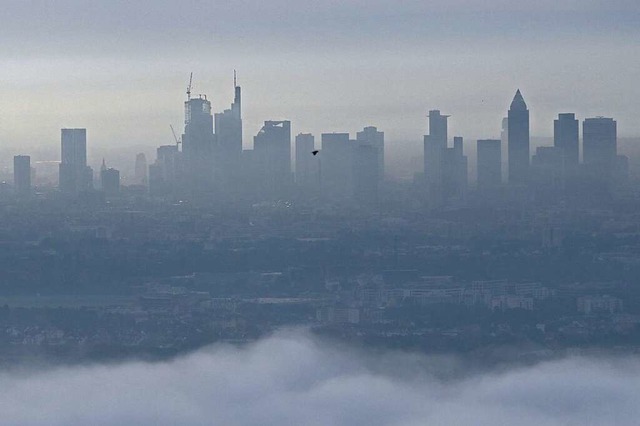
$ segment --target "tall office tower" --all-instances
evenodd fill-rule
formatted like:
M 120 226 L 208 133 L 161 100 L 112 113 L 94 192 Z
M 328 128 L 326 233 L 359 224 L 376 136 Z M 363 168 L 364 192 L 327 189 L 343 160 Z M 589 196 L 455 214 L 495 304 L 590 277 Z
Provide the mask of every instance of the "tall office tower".
M 565 169 L 573 168 L 574 169 L 579 165 L 579 123 L 574 113 L 562 113 L 558 115 L 558 119 L 554 120 L 554 146 L 562 150 L 563 165 Z
M 454 198 L 460 200 L 464 199 L 466 193 L 468 182 L 468 171 L 467 158 L 464 154 L 463 149 L 463 137 L 456 136 L 454 139 L 454 146 L 451 148 L 445 148 L 444 152 L 442 165 L 443 171 L 442 179 L 443 185 L 443 195 L 445 199 Z
M 611 118 L 598 117 L 585 119 L 583 123 L 583 160 L 594 172 L 605 178 L 610 177 L 616 163 L 617 151 L 617 122 Z
M 186 185 L 187 191 L 201 191 L 211 189 L 214 175 L 214 146 L 213 117 L 211 113 L 211 104 L 204 95 L 200 95 L 196 98 L 190 98 L 190 88 L 188 94 L 188 99 L 185 103 L 185 129 L 182 138 L 182 147 Z
M 254 138 L 254 152 L 255 160 L 261 182 L 259 182 L 262 188 L 264 196 L 271 197 L 280 197 L 285 196 L 288 192 L 292 183 L 291 160 L 291 128 L 290 121 L 265 121 L 263 127 Z
M 520 91 L 518 89 L 509 108 L 508 115 L 508 175 L 510 184 L 522 184 L 526 183 L 528 179 L 530 159 L 529 111 Z
M 319 186 L 319 164 L 320 156 L 311 154 L 315 149 L 315 137 L 311 134 L 298 134 L 295 139 L 295 178 L 296 184 L 302 188 L 307 189 Z
M 71 193 L 75 193 L 87 190 L 91 187 L 93 172 L 87 165 L 86 129 L 61 129 L 61 162 L 59 168 L 59 188 L 64 192 Z
M 30 156 L 24 155 L 18 155 L 14 157 L 14 184 L 15 192 L 19 194 L 26 194 L 30 193 L 31 189 L 31 173 Z
M 135 178 L 136 184 L 140 185 L 147 186 L 148 182 L 148 169 L 146 157 L 144 153 L 140 153 L 136 155 L 135 166 Z
M 378 161 L 378 175 L 380 180 L 384 180 L 384 132 L 378 131 L 376 127 L 370 126 L 364 128 L 362 132 L 357 132 L 356 139 L 360 144 L 365 144 L 373 146 L 376 148 Z
M 424 169 L 425 179 L 430 197 L 433 201 L 437 203 L 441 201 L 443 194 L 443 161 L 448 140 L 447 127 L 447 115 L 441 115 L 440 110 L 431 110 L 429 113 L 429 135 L 424 135 Z
M 477 186 L 479 190 L 488 190 L 498 188 L 502 182 L 501 174 L 502 170 L 502 163 L 501 140 L 496 139 L 477 140 Z
M 106 168 L 101 170 L 100 179 L 101 177 L 101 187 L 105 194 L 110 195 L 115 195 L 119 192 L 120 188 L 120 173 L 118 170 L 111 168 Z
M 157 148 L 156 155 L 156 162 L 149 167 L 149 190 L 152 195 L 164 195 L 175 191 L 180 187 L 179 182 L 181 181 L 183 168 L 182 165 L 182 154 L 178 149 L 178 145 L 165 145 Z
M 229 184 L 235 182 L 240 172 L 240 159 L 242 152 L 242 140 L 243 136 L 242 127 L 241 102 L 241 87 L 237 85 L 236 75 L 234 71 L 234 84 L 235 96 L 231 108 L 215 114 L 216 150 L 215 161 L 217 176 L 224 184 Z
M 352 156 L 352 165 L 351 165 L 353 181 L 353 198 L 363 205 L 371 206 L 377 204 L 381 171 L 378 157 L 380 153 L 379 148 L 369 143 L 355 140 L 351 142 Z
M 353 153 L 352 147 L 348 133 L 323 133 L 321 136 L 321 150 L 319 154 L 320 160 L 320 172 L 322 189 L 325 195 L 333 199 L 337 199 L 348 198 L 353 194 L 352 165 L 351 157 Z

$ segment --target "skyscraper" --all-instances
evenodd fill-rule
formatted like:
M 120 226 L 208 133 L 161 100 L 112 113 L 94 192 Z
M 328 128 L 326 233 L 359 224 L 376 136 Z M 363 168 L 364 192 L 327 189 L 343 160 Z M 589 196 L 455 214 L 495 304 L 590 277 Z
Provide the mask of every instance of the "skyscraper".
M 178 149 L 178 145 L 165 145 L 157 148 L 157 157 L 155 163 L 149 167 L 149 190 L 152 195 L 162 195 L 173 192 L 180 187 L 179 183 L 182 179 L 182 154 Z
M 242 127 L 241 102 L 241 87 L 237 85 L 234 71 L 234 88 L 235 96 L 230 108 L 214 115 L 215 119 L 216 151 L 214 160 L 218 179 L 225 184 L 229 184 L 237 181 L 237 176 L 240 172 L 240 159 L 242 152 L 242 140 L 243 136 Z
M 442 196 L 443 172 L 443 160 L 447 146 L 448 137 L 447 120 L 449 116 L 441 114 L 439 110 L 431 110 L 429 113 L 429 135 L 424 135 L 424 171 L 428 192 L 433 200 L 439 200 Z
M 562 150 L 563 166 L 566 168 L 575 168 L 579 163 L 579 123 L 577 119 L 575 119 L 575 114 L 571 113 L 560 113 L 554 123 L 554 146 Z
M 583 123 L 583 155 L 584 163 L 596 170 L 609 176 L 616 162 L 617 150 L 617 122 L 611 118 L 597 117 L 585 119 Z
M 479 190 L 496 189 L 502 184 L 501 173 L 501 140 L 497 139 L 477 140 L 477 185 Z
M 263 194 L 270 197 L 276 196 L 277 197 L 285 195 L 289 189 L 292 183 L 291 160 L 291 128 L 290 121 L 265 121 L 263 127 L 254 138 L 254 151 L 255 161 L 261 181 L 259 183 L 263 189 Z
M 101 183 L 101 187 L 105 194 L 110 195 L 115 195 L 119 192 L 120 188 L 120 173 L 118 170 L 111 168 L 103 168 L 100 173 Z
M 75 193 L 89 189 L 91 185 L 93 172 L 87 165 L 87 160 L 86 129 L 61 129 L 61 161 L 59 169 L 59 186 L 61 191 L 69 193 Z
M 356 139 L 360 145 L 365 144 L 375 147 L 377 153 L 378 169 L 377 174 L 380 180 L 384 180 L 384 132 L 380 132 L 376 127 L 370 126 L 364 128 L 362 132 L 357 132 Z
M 14 186 L 16 193 L 21 194 L 28 194 L 31 190 L 31 173 L 30 156 L 22 155 L 14 156 Z
M 456 199 L 460 200 L 464 199 L 467 190 L 468 182 L 468 166 L 467 158 L 464 154 L 463 149 L 463 138 L 457 135 L 454 139 L 454 146 L 445 148 L 443 155 L 442 168 L 442 173 L 443 193 L 444 199 Z
M 295 180 L 297 185 L 305 189 L 318 186 L 319 184 L 319 163 L 320 157 L 311 153 L 315 150 L 315 137 L 311 134 L 298 134 L 295 139 Z
M 510 184 L 523 184 L 528 181 L 530 158 L 529 112 L 526 104 L 519 89 L 518 89 L 510 106 L 508 113 L 508 175 Z
M 214 164 L 213 160 L 214 150 L 213 117 L 211 113 L 211 104 L 204 95 L 200 95 L 196 98 L 190 98 L 190 90 L 185 105 L 185 129 L 182 138 L 182 150 L 184 158 L 184 164 L 186 183 L 186 190 L 193 192 L 211 189 L 214 173 Z

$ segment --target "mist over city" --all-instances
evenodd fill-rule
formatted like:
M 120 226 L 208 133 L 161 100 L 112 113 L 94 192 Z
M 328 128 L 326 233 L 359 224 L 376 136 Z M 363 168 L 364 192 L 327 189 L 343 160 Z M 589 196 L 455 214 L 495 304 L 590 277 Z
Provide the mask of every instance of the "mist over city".
M 640 126 L 636 116 L 640 57 L 640 5 L 633 1 L 360 1 L 93 1 L 1 1 L 0 34 L 0 305 L 0 423 L 14 425 L 218 424 L 233 425 L 532 425 L 637 424 L 640 369 Z

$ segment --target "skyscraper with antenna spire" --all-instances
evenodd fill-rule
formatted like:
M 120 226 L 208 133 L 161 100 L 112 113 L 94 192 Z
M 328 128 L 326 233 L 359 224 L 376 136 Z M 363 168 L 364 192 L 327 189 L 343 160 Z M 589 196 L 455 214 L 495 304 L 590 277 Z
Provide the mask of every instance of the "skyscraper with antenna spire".
M 240 169 L 240 157 L 242 153 L 242 140 L 243 136 L 242 129 L 241 94 L 241 88 L 237 82 L 237 74 L 234 69 L 233 85 L 234 83 L 234 99 L 230 109 L 225 110 L 221 113 L 215 113 L 215 127 L 217 147 L 215 159 L 216 167 L 216 180 L 224 186 L 235 181 Z

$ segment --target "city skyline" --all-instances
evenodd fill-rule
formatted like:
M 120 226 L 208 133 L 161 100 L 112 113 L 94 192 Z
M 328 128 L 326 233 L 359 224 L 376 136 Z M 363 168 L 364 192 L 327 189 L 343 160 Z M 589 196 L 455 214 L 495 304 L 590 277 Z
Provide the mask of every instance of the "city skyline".
M 202 131 L 221 135 L 224 138 L 238 141 L 231 143 L 238 145 L 244 134 L 244 141 L 250 136 L 250 132 L 247 131 L 242 118 L 240 118 L 240 86 L 236 79 L 236 74 L 234 70 L 233 77 L 233 85 L 234 98 L 231 104 L 231 109 L 225 109 L 222 105 L 218 111 L 211 106 L 210 96 L 205 93 L 194 94 L 193 99 L 189 93 L 187 97 L 195 102 L 203 101 L 209 110 L 209 130 L 203 129 Z M 399 164 L 405 171 L 410 170 L 419 171 L 416 166 L 418 160 L 422 161 L 423 151 L 422 146 L 417 137 L 412 141 L 404 142 L 408 146 L 403 147 L 397 140 L 390 140 L 387 136 L 387 145 L 379 157 L 379 161 L 382 163 L 385 153 L 392 160 L 386 164 L 386 171 L 389 177 L 394 178 L 403 177 L 397 174 L 397 169 Z M 92 135 L 92 146 L 87 148 L 87 156 L 91 165 L 96 170 L 100 163 L 105 157 L 105 152 L 110 158 L 110 162 L 124 169 L 126 178 L 132 177 L 135 172 L 133 164 L 122 164 L 122 158 L 118 151 L 126 152 L 132 149 L 138 150 L 148 155 L 158 147 L 158 145 L 148 145 L 114 146 L 110 149 L 106 149 L 95 143 L 96 138 L 93 134 L 92 129 L 88 129 Z M 5 147 L 5 152 L 10 151 L 14 155 L 22 155 L 29 154 L 33 156 L 32 149 L 41 154 L 43 152 L 52 151 L 52 146 L 44 147 L 32 147 L 26 146 L 19 149 L 15 148 L 13 150 L 9 147 Z M 475 141 L 488 138 L 470 138 L 465 135 L 465 150 L 470 150 L 471 160 L 469 163 L 469 170 L 474 171 L 476 167 L 476 160 Z M 541 136 L 531 135 L 531 145 L 529 149 L 529 155 L 533 157 L 537 148 L 549 144 L 549 139 L 553 140 L 553 136 L 539 137 Z M 574 112 L 560 112 L 558 117 L 573 115 L 578 121 L 586 119 L 597 118 L 603 116 L 587 117 L 582 117 Z M 296 124 L 291 122 L 291 135 L 308 133 L 296 128 Z M 295 164 L 295 144 L 293 140 L 291 142 L 291 158 L 292 164 Z M 555 133 L 556 118 L 546 126 L 551 128 Z M 43 159 L 41 155 L 36 160 L 36 164 L 52 160 L 48 158 Z M 426 114 L 423 124 L 429 130 L 428 117 L 431 111 Z M 245 149 L 253 149 L 253 144 L 248 144 L 245 142 L 242 147 Z M 509 157 L 504 151 L 503 154 L 503 163 L 507 162 Z M 516 90 L 516 99 L 519 96 L 523 103 L 522 96 L 519 89 Z M 452 129 L 452 133 L 457 135 L 460 134 L 457 127 Z M 579 132 L 579 141 L 582 145 L 582 127 Z M 236 148 L 224 148 L 225 151 L 236 152 Z M 635 155 L 630 157 L 633 167 L 635 167 Z M 471 181 L 474 181 L 475 173 L 470 173 Z M 621 152 L 628 154 L 626 148 L 622 147 Z M 349 133 L 358 134 L 362 127 L 357 130 Z M 365 130 L 375 123 L 370 123 L 364 127 Z M 91 150 L 99 152 L 97 155 L 92 155 Z M 397 155 L 404 150 L 404 157 Z M 6 158 L 1 161 L 7 163 L 10 158 Z M 582 157 L 582 149 L 579 149 L 580 157 Z M 328 132 L 322 130 L 319 135 Z M 172 143 L 163 143 L 160 145 L 169 145 Z M 506 148 L 507 144 L 503 142 L 503 148 Z M 404 174 L 405 179 L 411 176 Z M 532 114 L 534 117 L 536 112 L 534 109 Z M 459 117 L 458 123 L 464 119 Z M 186 135 L 182 135 L 180 139 L 184 139 Z M 399 157 L 404 164 L 398 162 Z M 237 155 L 241 152 L 239 151 L 232 155 Z M 119 159 L 114 162 L 113 157 Z M 172 129 L 166 132 L 171 134 Z M 217 179 L 224 178 L 218 175 Z M 336 129 L 329 131 L 335 133 Z M 236 119 L 238 124 L 233 124 Z M 508 115 L 504 112 L 502 116 Z M 215 125 L 213 118 L 215 114 Z M 447 115 L 448 119 L 452 115 Z M 238 159 L 234 160 L 237 164 Z
M 635 383 L 640 374 L 640 123 L 636 118 L 640 56 L 640 2 L 636 0 L 408 0 L 394 3 L 387 0 L 153 0 L 0 0 L 0 335 L 0 375 L 7 384 L 0 392 L 4 424 L 164 424 L 405 426 L 430 423 L 487 425 L 636 424 L 640 409 Z

